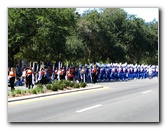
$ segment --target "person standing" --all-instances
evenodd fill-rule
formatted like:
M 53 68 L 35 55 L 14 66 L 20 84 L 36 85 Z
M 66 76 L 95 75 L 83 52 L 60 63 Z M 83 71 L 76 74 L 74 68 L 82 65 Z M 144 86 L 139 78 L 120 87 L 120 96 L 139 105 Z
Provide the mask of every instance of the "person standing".
M 64 79 L 63 78 L 63 72 L 62 67 L 61 67 L 58 72 L 60 80 Z
M 156 77 L 158 77 L 158 64 L 156 67 Z
M 64 66 L 62 70 L 63 75 L 62 79 L 64 79 L 65 81 L 66 73 L 66 68 Z
M 128 76 L 127 71 L 127 67 L 125 66 L 123 66 L 123 71 L 122 69 L 123 73 L 122 71 L 123 75 L 122 73 L 122 78 L 125 82 L 127 80 Z
M 29 90 L 32 84 L 32 70 L 30 66 L 27 71 L 27 83 Z M 32 86 L 32 88 L 33 88 L 33 87 Z
M 43 67 L 41 72 L 42 76 L 42 85 L 45 84 L 46 86 L 46 71 Z
M 56 66 L 55 73 L 54 71 L 55 75 L 54 79 L 57 80 L 58 78 L 58 68 Z
M 25 67 L 22 73 L 22 79 L 24 83 L 25 86 L 26 84 L 26 70 Z
M 36 72 L 33 71 L 32 74 L 32 88 L 33 88 L 36 82 L 36 78 L 35 75 L 36 77 Z
M 92 80 L 94 84 L 97 82 L 97 70 L 95 66 L 93 66 L 92 73 Z
M 148 70 L 149 79 L 152 79 L 152 66 L 150 66 L 149 65 Z
M 16 71 L 14 67 L 12 67 L 9 73 L 10 82 L 11 90 L 12 90 L 16 89 L 14 88 L 14 84 L 16 76 Z
M 69 67 L 69 74 L 68 75 L 71 81 L 75 81 L 75 67 L 71 67 L 70 69 Z
M 86 72 L 83 65 L 82 70 L 80 67 L 80 77 L 81 81 L 80 79 L 81 82 L 85 82 L 85 74 Z
M 69 70 L 67 72 L 67 76 L 68 80 L 73 81 L 74 77 L 73 72 L 70 67 Z
M 16 77 L 21 77 L 22 74 L 21 69 L 17 64 L 16 69 Z
M 75 82 L 79 82 L 80 78 L 79 80 L 79 75 L 80 73 L 78 67 L 75 67 L 75 75 L 74 73 Z
M 38 84 L 42 84 L 42 67 L 37 74 L 37 82 Z

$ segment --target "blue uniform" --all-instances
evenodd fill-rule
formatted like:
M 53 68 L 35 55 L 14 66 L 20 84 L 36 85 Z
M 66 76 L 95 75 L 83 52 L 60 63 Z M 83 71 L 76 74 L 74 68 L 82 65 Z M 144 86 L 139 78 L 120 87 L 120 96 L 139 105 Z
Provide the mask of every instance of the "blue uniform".
M 106 79 L 105 76 L 106 78 L 106 73 L 105 68 L 102 67 L 100 70 L 100 80 L 104 81 L 102 80 Z

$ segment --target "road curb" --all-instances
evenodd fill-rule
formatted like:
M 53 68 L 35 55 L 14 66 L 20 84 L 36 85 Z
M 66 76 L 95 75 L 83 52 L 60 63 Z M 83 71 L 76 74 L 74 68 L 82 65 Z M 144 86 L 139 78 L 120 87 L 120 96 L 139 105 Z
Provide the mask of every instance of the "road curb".
M 10 98 L 9 97 L 8 102 L 12 102 L 24 100 L 32 99 L 36 98 L 49 96 L 62 94 L 75 92 L 88 90 L 95 89 L 103 88 L 103 86 L 91 86 L 93 87 L 82 88 L 69 90 L 63 91 L 53 92 L 42 94 L 33 95 L 20 97 Z

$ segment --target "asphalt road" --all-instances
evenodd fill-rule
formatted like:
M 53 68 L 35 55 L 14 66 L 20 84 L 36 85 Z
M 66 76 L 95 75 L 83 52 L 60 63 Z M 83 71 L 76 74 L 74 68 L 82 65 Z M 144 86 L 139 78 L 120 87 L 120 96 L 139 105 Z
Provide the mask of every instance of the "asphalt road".
M 90 90 L 58 95 L 21 101 L 13 102 L 8 103 L 8 121 L 11 122 L 159 122 L 159 82 L 158 78 L 152 78 L 154 79 L 137 80 L 122 82 L 97 83 L 97 85 L 101 85 L 105 87 L 103 88 Z

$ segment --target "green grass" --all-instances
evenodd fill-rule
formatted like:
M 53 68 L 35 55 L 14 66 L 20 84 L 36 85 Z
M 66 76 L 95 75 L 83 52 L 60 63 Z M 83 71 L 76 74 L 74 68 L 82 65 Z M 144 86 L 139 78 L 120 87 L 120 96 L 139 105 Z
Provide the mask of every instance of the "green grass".
M 16 89 L 15 92 L 17 94 L 21 94 L 21 89 Z
M 12 97 L 15 97 L 16 95 L 15 91 L 12 92 Z
M 21 90 L 21 94 L 24 95 L 26 95 L 24 94 L 28 91 L 24 90 Z
M 80 87 L 84 87 L 83 88 L 87 86 L 88 85 L 84 82 L 81 82 L 80 85 Z
M 50 84 L 46 84 L 46 88 L 49 90 L 51 90 L 52 85 Z

